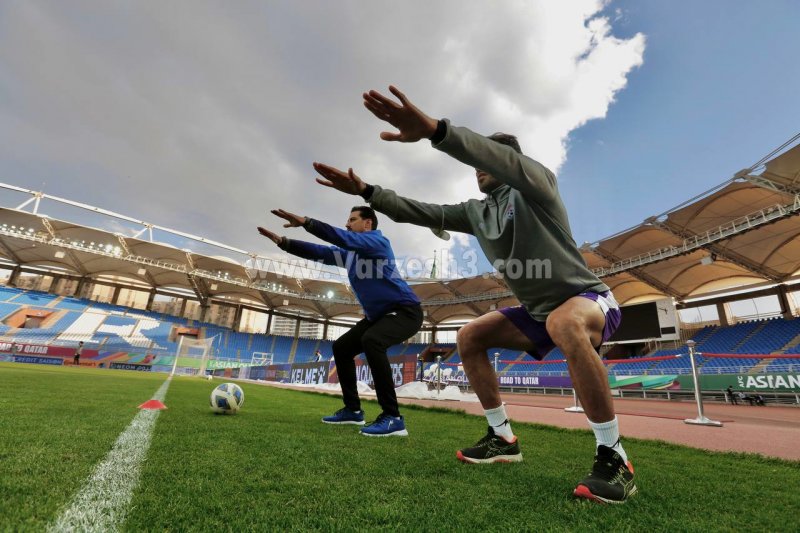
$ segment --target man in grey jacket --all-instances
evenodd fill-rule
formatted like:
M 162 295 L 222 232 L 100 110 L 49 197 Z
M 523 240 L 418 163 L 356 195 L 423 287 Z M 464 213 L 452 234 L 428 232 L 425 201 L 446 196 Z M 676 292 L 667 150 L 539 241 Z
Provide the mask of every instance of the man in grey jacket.
M 521 305 L 487 313 L 462 327 L 456 339 L 466 374 L 485 411 L 489 426 L 487 434 L 473 446 L 457 451 L 457 458 L 467 463 L 520 462 L 522 458 L 518 442 L 511 429 L 500 397 L 498 381 L 487 356 L 487 349 L 494 347 L 525 350 L 540 359 L 556 346 L 565 354 L 572 381 L 597 439 L 597 448 L 592 472 L 574 489 L 575 496 L 606 503 L 620 503 L 636 492 L 631 465 L 621 444 L 606 371 L 596 351 L 619 326 L 621 312 L 608 288 L 587 267 L 571 235 L 567 214 L 558 191 L 555 176 L 544 166 L 523 154 L 515 137 L 501 133 L 486 137 L 465 128 L 452 126 L 448 120 L 435 120 L 418 109 L 395 86 L 389 89 L 399 102 L 374 90 L 363 94 L 364 106 L 371 112 L 400 131 L 380 133 L 382 140 L 408 142 L 430 139 L 433 147 L 475 169 L 478 187 L 487 197 L 452 205 L 429 204 L 401 197 L 393 191 L 363 182 L 350 168 L 347 172 L 315 162 L 319 183 L 350 194 L 362 195 L 374 208 L 394 220 L 428 227 L 441 236 L 446 230 L 474 234 L 487 257 L 502 275 Z

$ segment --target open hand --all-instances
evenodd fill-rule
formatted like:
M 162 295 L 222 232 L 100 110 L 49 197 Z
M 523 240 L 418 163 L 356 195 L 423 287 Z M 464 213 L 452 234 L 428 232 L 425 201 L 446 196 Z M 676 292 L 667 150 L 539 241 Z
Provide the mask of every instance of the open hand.
M 357 195 L 362 193 L 367 186 L 353 171 L 350 167 L 346 173 L 340 170 L 325 164 L 314 162 L 312 167 L 325 179 L 317 178 L 316 180 L 319 184 L 336 189 L 347 194 Z
M 282 209 L 275 210 L 271 210 L 271 213 L 280 218 L 282 218 L 288 222 L 284 224 L 283 228 L 295 227 L 299 227 L 304 225 L 306 221 L 306 217 L 303 217 L 289 212 Z
M 257 227 L 260 234 L 270 239 L 276 244 L 278 244 L 282 241 L 283 237 L 276 234 L 262 227 Z
M 378 118 L 387 122 L 399 130 L 399 133 L 383 131 L 380 135 L 382 139 L 387 141 L 416 142 L 424 138 L 430 138 L 436 131 L 437 121 L 424 113 L 411 103 L 402 92 L 393 86 L 389 86 L 390 92 L 399 99 L 400 104 L 376 91 L 372 90 L 363 94 L 363 105 Z

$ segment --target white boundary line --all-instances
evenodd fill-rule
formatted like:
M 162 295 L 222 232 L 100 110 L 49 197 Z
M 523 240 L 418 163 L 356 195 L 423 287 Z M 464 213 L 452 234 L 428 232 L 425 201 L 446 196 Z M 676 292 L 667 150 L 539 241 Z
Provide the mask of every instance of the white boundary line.
M 104 460 L 98 465 L 80 490 L 73 498 L 68 507 L 48 529 L 49 532 L 65 532 L 118 531 L 125 520 L 128 507 L 134 491 L 138 484 L 141 467 L 150 445 L 152 432 L 161 410 L 142 409 L 118 438 Z M 169 376 L 151 399 L 162 401 L 165 397 L 171 380 Z

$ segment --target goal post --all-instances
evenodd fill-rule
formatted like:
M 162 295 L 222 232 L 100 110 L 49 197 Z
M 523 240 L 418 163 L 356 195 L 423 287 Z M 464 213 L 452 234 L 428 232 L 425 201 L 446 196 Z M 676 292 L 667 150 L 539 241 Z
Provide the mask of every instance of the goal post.
M 176 375 L 174 374 L 203 376 L 205 374 L 214 339 L 213 337 L 208 339 L 194 339 L 183 336 L 180 336 L 170 376 Z

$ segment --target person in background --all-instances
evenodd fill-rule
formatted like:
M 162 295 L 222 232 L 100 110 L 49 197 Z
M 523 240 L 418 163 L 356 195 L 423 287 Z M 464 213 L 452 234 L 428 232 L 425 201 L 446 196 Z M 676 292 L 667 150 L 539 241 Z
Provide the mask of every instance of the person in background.
M 727 397 L 731 404 L 736 405 L 737 405 L 737 400 L 731 385 L 730 384 L 726 390 Z
M 741 402 L 743 403 L 748 400 L 748 396 L 742 391 L 738 391 L 736 394 L 739 400 L 743 401 Z
M 80 365 L 80 358 L 82 353 L 84 342 L 80 341 L 75 351 L 73 360 L 73 364 L 76 365 Z

